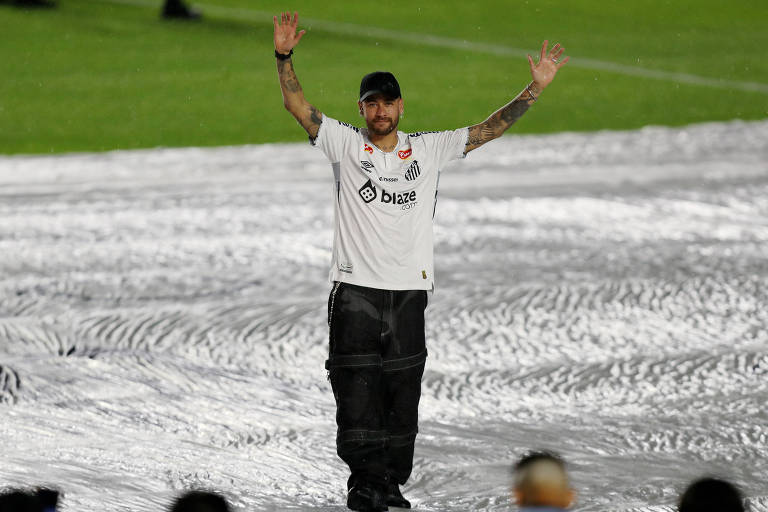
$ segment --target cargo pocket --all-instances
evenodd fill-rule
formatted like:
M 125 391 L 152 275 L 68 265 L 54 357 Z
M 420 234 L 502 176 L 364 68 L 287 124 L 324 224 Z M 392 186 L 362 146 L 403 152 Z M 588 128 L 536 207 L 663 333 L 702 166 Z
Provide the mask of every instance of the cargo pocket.
M 381 392 L 382 376 L 382 357 L 377 354 L 365 354 L 361 355 L 345 355 L 331 356 L 326 362 L 325 366 L 329 373 L 329 377 L 337 406 L 338 442 L 383 440 L 386 434 L 382 424 Z

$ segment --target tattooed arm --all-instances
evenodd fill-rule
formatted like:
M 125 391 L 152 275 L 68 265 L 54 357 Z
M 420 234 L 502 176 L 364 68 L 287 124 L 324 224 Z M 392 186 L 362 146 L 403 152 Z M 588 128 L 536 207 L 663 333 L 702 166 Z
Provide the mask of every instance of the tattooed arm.
M 284 106 L 296 119 L 312 138 L 316 137 L 322 120 L 322 113 L 307 101 L 304 97 L 303 91 L 298 81 L 293 66 L 291 58 L 284 60 L 277 59 L 277 66 L 279 79 L 284 101 Z
M 307 101 L 296 76 L 291 58 L 284 59 L 276 58 L 278 75 L 285 107 L 296 119 L 312 138 L 316 137 L 322 120 L 322 113 Z M 277 16 L 273 17 L 275 32 L 274 36 L 275 50 L 279 53 L 285 55 L 289 54 L 299 41 L 306 31 L 302 30 L 296 34 L 296 29 L 298 22 L 298 14 L 294 13 L 292 19 L 290 13 L 281 13 L 281 20 L 278 24 Z
M 528 54 L 528 59 L 533 80 L 514 100 L 492 114 L 484 121 L 469 128 L 469 134 L 465 149 L 465 154 L 500 136 L 525 113 L 536 100 L 545 87 L 553 80 L 557 70 L 569 60 L 569 56 L 558 62 L 564 50 L 558 43 L 553 47 L 551 51 L 547 52 L 548 41 L 545 40 L 542 46 L 539 62 L 534 64 L 532 57 Z
M 469 128 L 469 134 L 465 148 L 465 154 L 500 136 L 526 112 L 531 105 L 535 102 L 540 90 L 537 89 L 535 82 L 532 82 L 512 101 L 492 114 L 484 121 Z

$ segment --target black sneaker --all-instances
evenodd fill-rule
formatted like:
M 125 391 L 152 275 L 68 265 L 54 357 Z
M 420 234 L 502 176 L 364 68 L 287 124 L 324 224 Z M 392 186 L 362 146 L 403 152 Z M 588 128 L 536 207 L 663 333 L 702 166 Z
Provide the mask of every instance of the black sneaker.
M 351 488 L 348 493 L 347 503 L 347 507 L 352 510 L 363 512 L 380 512 L 387 511 L 387 505 L 385 497 L 382 493 L 372 486 L 363 484 L 364 485 L 357 485 Z
M 403 496 L 399 488 L 399 485 L 395 483 L 389 483 L 387 487 L 386 500 L 386 504 L 389 506 L 406 509 L 410 509 L 411 505 L 409 501 L 405 498 Z

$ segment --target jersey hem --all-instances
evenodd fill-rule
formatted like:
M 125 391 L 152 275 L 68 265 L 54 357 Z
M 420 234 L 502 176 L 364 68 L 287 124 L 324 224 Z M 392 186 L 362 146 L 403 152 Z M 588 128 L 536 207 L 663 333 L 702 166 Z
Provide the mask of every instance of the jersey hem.
M 329 276 L 329 282 L 340 282 L 363 287 L 394 291 L 417 290 L 432 291 L 434 288 L 432 280 L 425 281 L 424 284 L 420 283 L 418 287 L 411 284 L 386 284 L 379 282 L 356 279 L 351 279 L 346 276 L 333 274 Z

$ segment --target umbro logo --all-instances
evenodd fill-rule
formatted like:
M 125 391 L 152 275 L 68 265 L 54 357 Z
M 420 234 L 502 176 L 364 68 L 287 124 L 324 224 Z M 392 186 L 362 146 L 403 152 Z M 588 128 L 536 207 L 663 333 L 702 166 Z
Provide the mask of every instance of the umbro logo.
M 420 174 L 420 169 L 417 161 L 413 161 L 407 169 L 405 173 L 405 177 L 406 181 L 412 181 L 416 179 Z
M 371 172 L 371 169 L 375 167 L 374 166 L 372 162 L 368 161 L 361 161 L 361 169 L 365 172 Z

